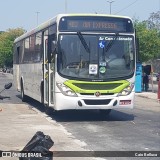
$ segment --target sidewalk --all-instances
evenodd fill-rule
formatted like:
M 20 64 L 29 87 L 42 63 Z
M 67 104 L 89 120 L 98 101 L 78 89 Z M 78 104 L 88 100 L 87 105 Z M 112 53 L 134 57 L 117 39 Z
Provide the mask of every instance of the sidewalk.
M 157 93 L 153 93 L 152 91 L 148 91 L 148 92 L 143 91 L 139 93 L 135 93 L 135 95 L 141 97 L 151 99 L 158 101 L 158 97 Z
M 38 110 L 34 108 L 33 108 L 27 104 L 16 104 L 0 103 L 0 126 L 1 130 L 0 135 L 0 149 L 3 151 L 19 151 L 23 149 L 23 148 L 29 141 L 37 131 L 41 131 L 45 134 L 51 136 L 51 138 L 54 142 L 54 144 L 50 151 L 87 151 L 86 147 L 86 143 L 77 139 L 62 126 L 53 119 L 44 113 L 42 113 Z M 82 159 L 82 158 L 77 157 L 77 158 L 66 157 L 60 158 L 62 157 L 54 157 L 54 160 L 62 160 L 60 159 L 67 160 L 74 159 L 78 160 Z M 16 157 L 6 158 L 5 156 L 4 160 L 18 160 L 18 158 Z M 95 158 L 91 157 L 87 158 L 83 158 L 85 160 L 95 160 Z
M 149 87 L 148 91 L 136 92 L 135 95 L 143 98 L 152 99 L 158 102 L 158 82 L 157 81 L 153 81 L 153 85 L 150 81 L 149 86 Z

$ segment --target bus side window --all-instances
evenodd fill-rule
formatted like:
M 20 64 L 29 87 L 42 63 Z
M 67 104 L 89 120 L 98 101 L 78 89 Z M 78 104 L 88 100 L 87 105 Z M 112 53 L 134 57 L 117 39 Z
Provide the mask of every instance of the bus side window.
M 23 41 L 22 41 L 18 42 L 18 43 L 14 45 L 14 55 L 13 62 L 14 64 L 18 64 L 22 63 L 22 57 L 24 52 L 23 51 L 23 46 L 24 48 Z
M 21 46 L 17 47 L 17 50 L 16 55 L 17 53 L 16 58 L 16 64 L 19 64 L 19 60 L 20 52 L 20 47 Z
M 40 32 L 36 34 L 36 36 L 35 40 L 36 38 L 35 43 L 35 52 L 33 57 L 34 61 L 35 62 L 39 62 L 41 59 L 41 54 L 42 40 L 42 32 Z
M 24 63 L 28 63 L 29 62 L 31 58 L 29 48 L 29 46 L 30 42 L 29 44 L 30 40 L 29 38 L 26 38 L 24 44 L 24 57 L 23 61 Z
M 50 63 L 52 61 L 53 63 L 55 55 L 57 52 L 57 45 L 56 36 L 54 33 L 53 35 L 49 35 L 48 38 L 48 59 Z
M 50 59 L 53 59 L 54 56 L 57 52 L 57 39 L 56 35 L 57 31 L 57 27 L 56 23 L 54 24 L 53 25 L 49 27 L 49 32 L 48 41 L 49 39 L 48 47 L 48 51 L 49 55 L 51 55 Z

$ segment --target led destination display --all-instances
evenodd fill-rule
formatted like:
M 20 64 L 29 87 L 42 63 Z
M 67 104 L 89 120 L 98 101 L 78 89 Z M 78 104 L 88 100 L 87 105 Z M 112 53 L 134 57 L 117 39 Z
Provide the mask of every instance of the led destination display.
M 102 31 L 125 32 L 133 32 L 132 24 L 131 20 L 127 19 L 118 18 L 110 17 L 81 17 L 76 17 L 76 20 L 74 16 L 72 17 L 65 17 L 61 18 L 59 28 L 60 31 Z

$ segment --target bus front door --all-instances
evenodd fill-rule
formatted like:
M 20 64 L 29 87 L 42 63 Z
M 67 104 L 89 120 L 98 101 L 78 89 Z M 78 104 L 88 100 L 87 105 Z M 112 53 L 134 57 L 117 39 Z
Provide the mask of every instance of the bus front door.
M 53 68 L 54 64 L 50 62 L 49 63 L 48 56 L 48 36 L 44 34 L 44 49 L 43 64 L 43 72 L 44 88 L 43 92 L 44 104 L 50 107 L 53 107 L 54 101 L 54 93 L 53 95 L 54 89 L 54 81 L 53 77 L 54 79 L 53 73 L 54 75 Z

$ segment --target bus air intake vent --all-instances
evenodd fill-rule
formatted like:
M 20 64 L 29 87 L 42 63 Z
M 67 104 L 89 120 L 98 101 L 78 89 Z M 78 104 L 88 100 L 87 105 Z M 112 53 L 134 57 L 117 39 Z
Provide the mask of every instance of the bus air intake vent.
M 89 100 L 85 99 L 84 101 L 86 105 L 108 105 L 110 103 L 111 99 L 99 100 L 91 100 L 87 99 Z

